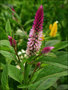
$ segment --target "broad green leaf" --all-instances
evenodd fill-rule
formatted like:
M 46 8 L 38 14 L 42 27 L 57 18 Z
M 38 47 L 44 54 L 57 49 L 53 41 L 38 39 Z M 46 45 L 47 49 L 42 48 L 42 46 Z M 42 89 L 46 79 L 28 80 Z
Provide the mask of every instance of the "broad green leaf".
M 14 53 L 14 50 L 11 50 L 9 47 L 5 46 L 0 46 L 0 50 L 7 51 L 13 53 Z
M 56 79 L 63 76 L 67 76 L 68 74 L 66 69 L 56 66 L 52 65 L 48 65 L 46 66 L 41 70 L 39 74 L 37 74 L 38 76 L 36 78 L 35 82 L 33 84 L 25 85 L 21 85 L 17 87 L 20 88 L 29 88 L 29 90 L 36 90 L 36 89 L 38 90 L 39 89 L 41 88 L 39 87 L 44 88 L 44 89 L 41 90 L 45 90 L 45 88 L 46 88 L 50 87 L 53 83 L 54 85 L 54 83 L 56 80 L 54 79 Z M 48 83 L 47 83 L 50 79 L 51 80 L 51 78 L 54 78 L 53 81 L 52 80 L 50 84 L 50 82 Z M 46 85 L 48 86 L 45 87 L 44 83 L 45 84 L 46 82 L 47 84 Z M 40 85 L 42 84 L 42 86 L 38 86 Z M 37 89 L 37 87 L 39 88 Z
M 50 78 L 48 79 L 47 79 L 41 82 L 40 85 L 37 86 L 36 90 L 46 90 L 47 89 L 55 83 L 58 79 L 59 78 Z
M 8 81 L 8 66 L 6 64 L 5 66 L 2 73 L 1 83 L 3 88 L 3 90 L 9 90 Z
M 15 58 L 14 54 L 11 53 L 7 51 L 0 50 L 0 54 L 1 54 L 7 59 L 10 61 L 13 60 L 15 60 Z
M 0 54 L 0 63 L 6 64 L 6 61 L 4 56 Z
M 23 25 L 26 26 L 34 21 L 34 19 L 32 19 L 28 21 Z
M 26 63 L 25 62 L 24 73 L 24 83 L 27 84 L 29 79 L 29 74 L 31 67 L 31 65 Z
M 47 41 L 45 44 L 46 48 L 48 46 L 53 46 L 60 42 L 60 40 L 49 40 L 51 41 Z
M 53 76 L 66 70 L 67 70 L 67 69 L 59 67 L 54 65 L 48 64 L 49 65 L 45 66 L 39 74 L 37 78 L 37 80 L 41 79 L 45 77 L 48 77 L 49 78 Z
M 11 52 L 14 53 L 16 52 L 14 50 L 12 46 L 11 48 L 9 41 L 7 40 L 0 40 L 0 48 L 2 51 L 2 47 L 8 47 L 8 50 L 9 48 Z
M 42 84 L 44 85 L 44 87 L 43 86 L 41 88 L 45 88 L 45 89 L 41 89 L 44 90 L 50 87 L 51 86 L 56 82 L 57 78 L 62 77 L 62 76 L 67 76 L 68 74 L 67 71 L 65 71 L 60 73 L 57 73 L 52 76 L 52 75 L 46 77 L 46 76 L 44 78 L 42 78 L 38 81 L 37 82 L 33 83 L 33 85 L 29 86 L 29 88 L 32 88 L 28 90 L 35 90 L 36 88 L 38 90 L 37 87 L 39 87 L 39 85 L 41 85 Z M 49 81 L 49 80 L 54 78 L 55 79 L 54 82 L 53 81 L 51 81 L 52 82 L 52 84 L 51 83 L 48 83 L 45 85 L 44 84 L 46 81 Z M 50 84 L 48 85 L 48 84 Z M 46 86 L 46 87 L 45 86 Z
M 9 77 L 10 77 L 15 80 L 21 83 L 22 83 L 23 77 L 23 70 L 21 73 L 21 70 L 17 69 L 16 66 L 10 65 L 8 65 L 8 73 Z
M 18 88 L 29 88 L 29 90 L 39 90 L 37 88 L 39 88 L 39 89 L 40 90 L 40 87 L 41 87 L 41 90 L 44 90 L 48 88 L 54 84 L 59 77 L 66 76 L 68 75 L 67 71 L 62 71 L 64 72 L 54 74 L 53 76 L 51 75 L 46 77 L 45 75 L 45 77 L 40 79 L 34 83 L 33 84 L 25 85 L 19 85 Z M 40 86 L 42 84 L 44 86 Z M 48 84 L 48 82 L 49 82 L 49 83 Z M 45 85 L 45 83 L 46 83 L 46 84 Z M 43 88 L 45 89 L 42 89 Z
M 7 20 L 5 30 L 6 28 L 6 33 L 11 36 L 12 34 L 12 32 L 10 22 L 11 21 Z
M 63 41 L 53 46 L 56 47 L 52 50 L 55 51 L 56 51 L 64 48 L 68 46 L 68 42 L 67 41 Z
M 10 47 L 10 44 L 8 40 L 0 40 L 0 46 L 2 46 L 2 45 Z
M 55 52 L 55 55 L 57 56 L 44 56 L 44 55 L 39 58 L 38 61 L 44 62 L 47 63 L 45 62 L 50 62 L 54 63 L 55 66 L 55 63 L 61 65 L 59 64 L 67 66 L 68 65 L 67 61 L 68 53 L 63 51 L 58 51 L 60 52 Z
M 59 85 L 56 89 L 57 90 L 68 90 L 68 84 L 63 84 Z
M 7 39 L 7 36 L 4 29 L 3 30 L 1 26 L 0 29 L 0 40 Z
M 56 66 L 59 68 L 59 67 L 63 68 L 68 69 L 68 66 L 61 64 L 53 62 L 48 62 L 48 61 L 43 63 L 47 64 L 45 63 Z

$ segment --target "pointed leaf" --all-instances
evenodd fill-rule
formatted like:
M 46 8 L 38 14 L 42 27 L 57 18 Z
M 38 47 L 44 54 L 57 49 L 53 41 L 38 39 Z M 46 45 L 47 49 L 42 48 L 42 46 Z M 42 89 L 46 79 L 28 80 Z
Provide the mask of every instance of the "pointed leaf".
M 55 51 L 56 51 L 64 48 L 68 46 L 68 42 L 67 41 L 63 41 L 53 46 L 56 47 L 52 50 Z
M 15 80 L 21 83 L 23 79 L 23 72 L 22 74 L 21 70 L 17 69 L 15 66 L 11 65 L 9 65 L 8 68 L 8 73 L 9 77 L 10 77 Z
M 39 86 L 37 86 L 36 90 L 46 90 L 47 89 L 55 83 L 58 79 L 59 78 L 50 78 L 48 79 L 47 79 L 41 82 Z
M 16 59 L 15 55 L 7 51 L 0 50 L 0 54 L 2 54 L 6 59 L 7 60 L 9 61 L 7 62 L 11 62 L 11 60 L 15 60 Z
M 60 40 L 49 40 L 51 41 L 47 41 L 45 44 L 46 48 L 48 46 L 53 46 L 60 42 Z
M 7 20 L 5 30 L 6 28 L 6 33 L 11 36 L 12 34 L 12 32 L 10 22 L 11 21 Z
M 7 40 L 0 40 L 0 49 L 2 50 L 1 46 L 2 47 L 8 47 L 8 50 L 9 48 L 11 52 L 14 53 L 16 52 L 14 50 L 12 46 L 11 48 L 9 41 Z
M 68 52 L 61 51 L 59 52 L 55 52 L 55 55 L 57 56 L 44 56 L 44 55 L 40 57 L 37 61 L 37 62 L 41 61 L 42 62 L 46 62 L 44 63 L 49 62 L 50 62 L 59 64 L 67 66 L 68 64 L 67 62 Z M 54 63 L 54 65 L 55 65 L 55 64 Z
M 5 65 L 4 69 L 3 69 L 1 81 L 2 84 L 3 90 L 9 90 L 8 81 L 8 67 L 9 66 Z

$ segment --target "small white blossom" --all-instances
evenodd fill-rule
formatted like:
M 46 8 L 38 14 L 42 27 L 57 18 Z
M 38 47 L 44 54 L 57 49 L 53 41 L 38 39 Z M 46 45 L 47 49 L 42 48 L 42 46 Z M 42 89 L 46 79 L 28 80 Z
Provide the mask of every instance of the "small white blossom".
M 21 55 L 23 53 L 19 51 L 18 54 L 19 55 Z
M 21 69 L 19 65 L 16 65 L 16 68 Z

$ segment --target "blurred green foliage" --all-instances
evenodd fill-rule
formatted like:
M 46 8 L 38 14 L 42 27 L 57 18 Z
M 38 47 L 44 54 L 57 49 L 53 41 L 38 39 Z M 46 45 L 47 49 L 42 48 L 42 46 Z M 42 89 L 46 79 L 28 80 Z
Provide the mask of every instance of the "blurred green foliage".
M 67 38 L 68 29 L 67 31 L 68 20 L 67 19 L 68 14 L 67 10 L 68 12 L 68 1 L 66 0 L 54 0 L 56 1 L 52 0 L 0 0 L 0 13 L 1 11 L 0 16 L 0 27 L 1 31 L 3 28 L 3 31 L 1 33 L 5 31 L 5 26 L 7 19 L 9 19 L 12 27 L 13 32 L 15 32 L 18 28 L 22 29 L 23 28 L 26 32 L 27 30 L 27 34 L 29 32 L 32 26 L 34 17 L 37 10 L 40 5 L 42 4 L 44 9 L 44 26 L 43 31 L 46 32 L 49 28 L 49 24 L 53 23 L 54 21 L 58 21 L 58 31 L 60 34 L 61 41 L 62 40 L 66 40 Z M 15 11 L 17 16 L 15 16 L 17 20 L 18 21 L 13 20 L 12 18 L 12 14 L 11 7 L 14 7 Z

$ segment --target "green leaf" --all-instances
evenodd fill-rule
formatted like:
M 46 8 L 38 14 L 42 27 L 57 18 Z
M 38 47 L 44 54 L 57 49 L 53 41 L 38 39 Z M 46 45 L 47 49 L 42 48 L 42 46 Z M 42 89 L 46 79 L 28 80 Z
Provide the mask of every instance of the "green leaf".
M 10 46 L 10 44 L 8 40 L 0 40 L 0 49 L 2 50 L 1 46 L 2 47 L 8 47 L 8 48 L 12 53 L 16 53 L 15 52 L 12 46 Z
M 0 63 L 7 64 L 6 63 L 5 57 L 2 57 L 4 56 L 0 54 Z M 1 64 L 0 65 L 1 68 Z
M 16 56 L 15 53 L 14 48 L 10 46 L 10 44 L 8 40 L 0 40 L 0 52 L 6 59 L 7 60 L 10 62 L 12 60 L 16 60 Z
M 19 85 L 18 88 L 29 88 L 29 90 L 38 90 L 39 89 L 39 90 L 44 90 L 50 87 L 51 86 L 56 82 L 57 78 L 62 77 L 62 76 L 67 76 L 68 75 L 67 70 L 62 68 L 58 68 L 59 67 L 53 66 L 53 65 L 49 65 L 42 69 L 41 72 L 39 73 L 35 82 L 33 82 L 33 84 L 29 84 L 29 85 Z M 41 89 L 40 88 L 41 87 Z M 37 88 L 39 88 L 37 89 Z M 46 84 L 45 83 L 46 83 Z
M 15 60 L 15 58 L 14 54 L 11 53 L 7 51 L 0 50 L 0 52 L 4 57 L 10 61 L 13 60 Z
M 48 77 L 44 76 L 46 77 L 40 79 L 34 83 L 33 84 L 25 85 L 19 85 L 18 88 L 29 88 L 29 90 L 45 90 L 46 89 L 53 85 L 59 77 L 63 76 L 67 76 L 68 75 L 67 71 L 62 71 L 64 72 L 53 74 L 55 75 L 46 76 Z M 40 89 L 40 88 L 41 88 L 42 89 Z
M 40 87 L 45 89 L 41 89 L 41 90 L 44 90 L 50 87 L 51 86 L 56 82 L 57 78 L 61 77 L 61 76 L 67 76 L 68 74 L 67 71 L 65 71 L 60 73 L 56 73 L 56 74 L 54 74 L 53 76 L 51 75 L 46 77 L 46 76 L 44 78 L 42 78 L 39 81 L 37 81 L 31 85 L 27 87 L 30 88 L 29 90 L 36 90 L 36 89 L 38 90 L 37 88 Z M 40 86 L 41 84 L 43 85 L 42 87 Z M 52 81 L 50 81 L 51 79 L 53 79 Z M 48 83 L 49 80 L 50 82 Z M 46 83 L 46 84 L 45 83 Z M 44 85 L 45 84 L 45 85 Z M 40 89 L 40 88 L 39 88 Z
M 11 36 L 12 34 L 11 26 L 10 23 L 9 18 L 6 23 L 6 25 L 5 29 L 7 34 Z
M 32 20 L 29 20 L 23 25 L 26 26 L 34 21 L 34 19 L 30 19 Z
M 68 90 L 68 84 L 62 84 L 60 85 L 55 89 L 60 90 Z
M 55 55 L 57 56 L 42 56 L 36 61 L 39 62 L 40 61 L 46 63 L 46 62 L 50 62 L 54 63 L 54 66 L 56 64 L 62 66 L 60 65 L 67 67 L 68 63 L 67 62 L 68 52 L 60 51 L 59 52 L 55 52 Z
M 5 65 L 4 69 L 3 69 L 1 81 L 2 84 L 3 90 L 9 90 L 8 81 L 8 67 L 9 66 Z
M 34 74 L 31 80 L 33 82 L 36 80 L 38 76 L 42 69 L 41 69 L 36 72 Z
M 10 77 L 15 80 L 19 82 L 20 83 L 22 83 L 23 77 L 23 72 L 20 71 L 22 70 L 17 69 L 16 66 L 10 65 L 8 65 L 8 73 L 9 77 Z
M 47 41 L 45 44 L 46 48 L 48 46 L 53 46 L 60 42 L 60 40 L 49 40 L 51 41 Z
M 0 46 L 2 46 L 2 45 L 10 47 L 10 44 L 8 40 L 0 40 Z
M 27 84 L 29 79 L 29 74 L 31 67 L 31 65 L 26 63 L 25 62 L 24 73 L 24 83 Z
M 48 77 L 49 78 L 53 76 L 66 70 L 66 69 L 56 66 L 48 64 L 49 65 L 45 66 L 39 74 L 37 80 L 42 79 L 40 78 Z
M 56 66 L 59 68 L 59 67 L 63 68 L 68 69 L 68 66 L 57 63 L 51 62 L 47 62 L 49 61 L 43 63 L 47 64 L 45 63 Z
M 68 42 L 67 41 L 63 41 L 53 46 L 56 47 L 52 50 L 55 51 L 56 51 L 64 48 L 68 46 Z
M 46 90 L 47 89 L 55 83 L 58 79 L 59 78 L 50 78 L 48 79 L 47 79 L 41 82 L 39 86 L 37 86 L 36 90 Z
M 8 39 L 4 29 L 3 30 L 1 26 L 0 29 L 0 40 L 7 39 Z

